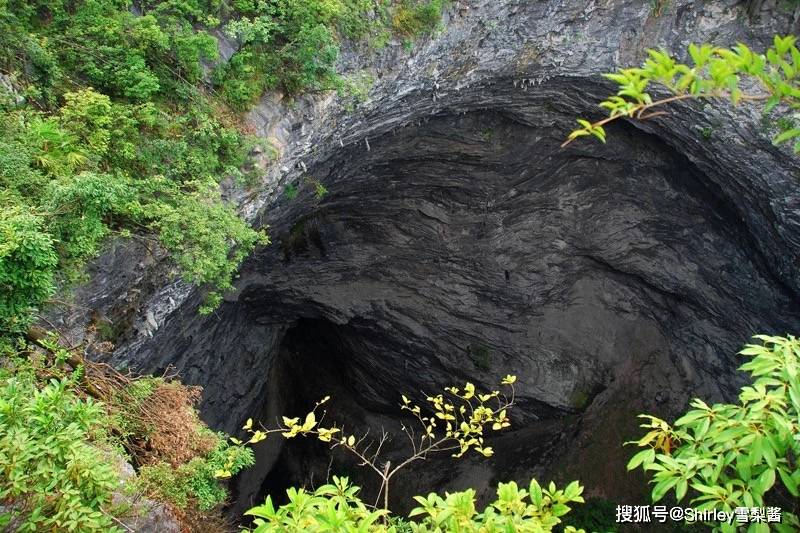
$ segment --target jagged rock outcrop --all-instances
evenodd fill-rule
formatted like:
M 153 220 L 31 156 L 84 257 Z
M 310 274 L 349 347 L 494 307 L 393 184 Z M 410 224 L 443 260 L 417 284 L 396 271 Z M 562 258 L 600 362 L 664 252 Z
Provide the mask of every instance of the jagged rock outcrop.
M 266 174 L 263 189 L 248 197 L 232 193 L 257 224 L 268 225 L 274 243 L 253 255 L 243 266 L 237 289 L 210 318 L 195 314 L 200 295 L 177 283 L 157 290 L 142 313 L 137 335 L 129 335 L 111 360 L 151 372 L 174 365 L 186 380 L 205 387 L 203 414 L 211 425 L 233 431 L 250 415 L 267 420 L 333 391 L 342 400 L 332 406 L 360 428 L 390 424 L 399 392 L 431 391 L 467 379 L 490 388 L 509 372 L 520 377 L 514 431 L 501 438 L 496 459 L 480 464 L 469 461 L 403 478 L 397 501 L 415 491 L 462 484 L 485 487 L 501 479 L 538 475 L 582 478 L 591 494 L 633 499 L 642 489 L 625 475 L 622 442 L 636 432 L 635 413 L 646 411 L 674 415 L 696 394 L 712 400 L 731 399 L 741 384 L 736 351 L 753 333 L 797 333 L 799 324 L 800 195 L 797 159 L 768 141 L 775 128 L 754 109 L 689 103 L 652 122 L 614 126 L 607 146 L 588 141 L 558 148 L 577 116 L 596 113 L 593 104 L 610 91 L 598 74 L 641 61 L 646 47 L 663 47 L 679 54 L 692 41 L 765 45 L 773 34 L 797 31 L 797 14 L 766 1 L 751 21 L 747 2 L 671 2 L 659 16 L 641 1 L 476 1 L 455 3 L 440 36 L 418 43 L 410 54 L 396 46 L 372 58 L 349 49 L 342 62 L 349 69 L 367 68 L 377 76 L 369 100 L 350 113 L 329 96 L 305 99 L 288 115 L 270 98 L 250 116 L 259 132 L 279 142 L 284 158 Z M 245 507 L 260 490 L 325 474 L 328 461 L 323 448 L 264 446 L 258 466 L 242 478 L 239 494 Z M 300 197 L 289 201 L 280 191 L 290 182 L 302 187 Z M 330 192 L 318 200 L 309 180 L 321 181 Z

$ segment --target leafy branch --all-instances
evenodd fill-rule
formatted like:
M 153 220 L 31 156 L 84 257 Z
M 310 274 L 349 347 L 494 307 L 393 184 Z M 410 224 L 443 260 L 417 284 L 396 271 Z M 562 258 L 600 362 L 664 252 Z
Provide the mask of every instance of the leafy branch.
M 598 104 L 609 112 L 607 117 L 594 122 L 584 119 L 577 119 L 580 127 L 571 132 L 562 147 L 583 136 L 594 136 L 602 142 L 606 140 L 605 125 L 622 118 L 645 120 L 667 113 L 659 108 L 676 101 L 725 98 L 735 105 L 743 101 L 763 101 L 766 114 L 782 102 L 794 110 L 800 109 L 800 52 L 795 45 L 797 37 L 790 35 L 785 37 L 775 36 L 772 46 L 763 54 L 756 53 L 741 42 L 732 48 L 715 47 L 708 44 L 697 45 L 691 44 L 688 49 L 693 65 L 678 62 L 665 51 L 648 50 L 648 58 L 641 67 L 622 69 L 604 76 L 618 85 L 617 93 Z M 800 128 L 792 126 L 779 134 L 772 140 L 777 144 L 800 137 Z M 669 92 L 671 96 L 655 99 L 648 90 L 654 84 Z M 800 139 L 794 143 L 794 151 L 800 154 Z M 755 92 L 746 92 L 743 87 L 755 86 Z
M 755 380 L 753 384 L 742 388 L 738 404 L 708 404 L 699 399 L 692 400 L 692 408 L 671 425 L 651 415 L 639 415 L 649 420 L 641 426 L 649 431 L 644 437 L 632 443 L 644 448 L 632 457 L 628 464 L 628 471 L 639 467 L 652 475 L 652 499 L 657 502 L 673 491 L 678 503 L 689 494 L 691 505 L 699 510 L 720 509 L 730 512 L 737 508 L 773 506 L 783 503 L 782 524 L 773 524 L 778 531 L 796 531 L 800 524 L 794 505 L 797 501 L 781 502 L 783 496 L 800 497 L 800 471 L 797 460 L 800 455 L 800 417 L 800 341 L 791 335 L 787 338 L 757 335 L 762 344 L 747 345 L 740 353 L 754 358 L 739 369 L 749 372 Z M 713 530 L 728 533 L 736 531 L 735 524 L 721 524 Z M 747 531 L 769 531 L 766 524 L 760 523 Z

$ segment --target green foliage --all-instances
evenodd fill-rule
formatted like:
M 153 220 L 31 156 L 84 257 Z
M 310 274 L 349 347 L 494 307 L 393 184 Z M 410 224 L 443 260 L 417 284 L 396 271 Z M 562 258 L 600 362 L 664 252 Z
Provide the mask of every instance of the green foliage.
M 221 435 L 218 446 L 205 457 L 197 457 L 188 462 L 177 467 L 164 462 L 151 466 L 145 466 L 140 469 L 138 483 L 139 487 L 148 494 L 161 500 L 169 502 L 181 508 L 185 508 L 191 504 L 204 511 L 210 510 L 225 502 L 229 493 L 219 482 L 219 477 L 228 477 L 255 463 L 252 450 L 243 446 L 227 444 Z
M 484 533 L 515 531 L 520 532 L 550 532 L 570 510 L 569 504 L 583 502 L 581 485 L 574 481 L 561 491 L 552 482 L 544 489 L 533 479 L 528 489 L 521 488 L 514 482 L 498 484 L 497 499 L 480 512 L 475 508 L 475 490 L 445 494 L 445 498 L 432 493 L 426 497 L 418 496 L 414 498 L 419 506 L 411 511 L 408 522 L 391 519 L 387 510 L 373 510 L 358 497 L 359 487 L 350 485 L 348 479 L 334 476 L 332 484 L 324 485 L 312 493 L 302 489 L 287 489 L 288 503 L 276 509 L 269 495 L 264 504 L 251 509 L 244 514 L 255 517 L 253 533 L 276 531 L 338 532 L 347 531 L 380 532 L 393 533 L 406 530 L 418 533 L 441 533 L 454 531 Z M 575 532 L 575 528 L 567 526 L 564 531 Z
M 369 14 L 374 10 L 374 2 L 370 0 L 342 0 L 343 8 L 340 16 L 337 21 L 337 26 L 343 36 L 353 40 L 361 38 L 370 32 L 375 25 L 370 18 Z
M 353 74 L 342 79 L 342 83 L 339 91 L 339 95 L 343 100 L 343 105 L 348 112 L 352 112 L 358 104 L 365 102 L 368 98 L 369 92 L 375 80 L 369 72 L 361 71 Z
M 328 193 L 328 189 L 319 181 L 314 181 L 314 193 L 317 200 L 322 200 Z
M 253 533 L 261 533 L 285 531 L 331 532 L 350 531 L 395 531 L 390 528 L 383 528 L 377 521 L 388 512 L 382 510 L 374 511 L 358 498 L 359 487 L 350 485 L 348 479 L 334 476 L 332 484 L 326 484 L 311 493 L 302 488 L 298 489 L 293 488 L 287 489 L 288 503 L 276 509 L 269 495 L 263 505 L 251 508 L 244 514 L 255 517 Z
M 110 230 L 108 222 L 112 215 L 124 213 L 125 206 L 135 198 L 135 192 L 124 176 L 83 172 L 68 178 L 50 181 L 39 204 L 46 220 L 49 232 L 56 244 L 55 248 L 59 256 L 61 271 L 65 276 L 75 276 L 84 261 L 94 256 Z
M 478 532 L 525 531 L 550 531 L 561 522 L 561 518 L 570 511 L 569 503 L 581 503 L 585 500 L 581 496 L 583 489 L 576 480 L 562 490 L 557 489 L 553 482 L 542 488 L 535 479 L 530 482 L 528 490 L 518 487 L 515 482 L 499 483 L 497 490 L 497 499 L 486 507 L 484 511 L 479 513 L 475 507 L 475 489 L 469 489 L 463 492 L 448 494 L 444 498 L 432 493 L 425 497 L 418 496 L 414 498 L 420 506 L 410 512 L 409 517 L 422 516 L 421 523 L 410 522 L 411 528 L 414 533 L 442 533 L 452 531 Z M 568 525 L 565 529 L 567 533 L 577 531 Z
M 183 84 L 198 82 L 202 73 L 200 59 L 215 59 L 217 52 L 216 41 L 206 33 L 194 28 L 203 13 L 215 11 L 215 1 L 192 2 L 194 9 L 186 9 L 188 3 L 175 0 L 169 0 L 154 6 L 144 5 L 145 16 L 134 14 L 125 3 L 111 0 L 89 0 L 73 3 L 52 0 L 30 3 L 15 2 L 6 5 L 0 18 L 8 30 L 17 32 L 4 37 L 8 57 L 13 56 L 33 66 L 31 79 L 36 85 L 36 94 L 45 101 L 52 103 L 64 85 L 77 78 L 106 94 L 138 101 L 146 101 L 159 94 L 169 94 Z M 202 22 L 209 22 L 208 16 Z
M 240 445 L 229 445 L 227 434 L 213 434 L 199 419 L 189 402 L 199 397 L 199 391 L 156 377 L 129 378 L 116 373 L 107 366 L 84 362 L 85 366 L 72 367 L 80 357 L 59 345 L 52 337 L 37 341 L 38 346 L 0 346 L 0 529 L 15 531 L 117 531 L 115 519 L 131 510 L 111 495 L 123 496 L 116 465 L 129 451 L 131 463 L 141 465 L 138 475 L 126 480 L 125 493 L 137 493 L 181 507 L 185 513 L 202 520 L 227 499 L 228 492 L 221 480 L 254 463 L 253 451 Z M 102 401 L 88 398 L 89 393 L 101 397 Z M 202 453 L 196 453 L 198 441 L 202 443 Z
M 190 2 L 173 0 L 143 6 L 145 16 L 134 15 L 125 4 L 108 0 L 87 0 L 73 4 L 54 1 L 0 5 L 0 41 L 6 46 L 0 66 L 13 74 L 27 103 L 0 108 L 0 196 L 4 205 L 0 226 L 8 238 L 1 255 L 0 275 L 8 278 L 0 290 L 0 336 L 23 330 L 33 311 L 52 294 L 57 271 L 62 282 L 79 280 L 83 264 L 97 254 L 109 233 L 156 233 L 189 282 L 211 286 L 209 305 L 219 300 L 218 292 L 229 287 L 238 263 L 259 243 L 266 243 L 266 236 L 251 229 L 221 198 L 216 186 L 225 176 L 240 178 L 252 143 L 214 102 L 200 92 L 203 61 L 216 58 L 216 41 L 194 25 L 212 22 L 207 14 L 221 9 L 219 2 L 201 0 Z
M 395 32 L 401 35 L 412 38 L 434 31 L 441 20 L 442 12 L 445 5 L 445 0 L 402 0 L 400 4 L 394 13 L 392 20 L 392 26 Z
M 252 230 L 244 220 L 240 219 L 232 208 L 224 204 L 219 197 L 219 190 L 211 184 L 203 190 L 178 196 L 174 205 L 160 203 L 152 206 L 153 225 L 157 227 L 161 243 L 169 250 L 188 281 L 199 284 L 207 284 L 216 288 L 209 296 L 206 304 L 201 309 L 202 313 L 212 312 L 220 300 L 219 292 L 228 289 L 239 264 L 257 244 L 269 242 L 265 235 Z
M 54 248 L 52 236 L 42 230 L 42 221 L 36 216 L 17 207 L 9 207 L 0 207 L 0 331 L 19 332 L 26 328 L 32 307 L 36 302 L 43 301 L 53 293 L 53 274 L 58 260 Z
M 624 117 L 642 120 L 656 116 L 662 112 L 651 110 L 677 100 L 725 98 L 736 104 L 745 101 L 764 101 L 764 111 L 769 112 L 781 102 L 795 110 L 800 108 L 800 52 L 795 45 L 797 37 L 790 35 L 785 37 L 775 36 L 773 45 L 763 54 L 757 54 L 741 43 L 729 49 L 703 45 L 690 44 L 688 52 L 693 64 L 680 63 L 664 51 L 648 50 L 649 57 L 641 68 L 626 68 L 605 76 L 619 86 L 617 93 L 599 104 L 608 111 L 609 117 L 593 123 L 583 119 L 577 120 L 581 127 L 570 134 L 564 145 L 581 136 L 593 135 L 605 143 L 605 124 Z M 800 128 L 792 127 L 782 131 L 773 140 L 777 144 L 796 139 L 793 150 L 800 154 Z M 653 84 L 672 93 L 670 97 L 654 100 L 648 89 Z M 751 82 L 756 82 L 761 89 L 757 92 L 748 95 L 742 90 Z
M 800 426 L 800 341 L 792 336 L 785 338 L 758 335 L 761 345 L 747 345 L 740 353 L 754 358 L 740 368 L 754 376 L 754 385 L 744 387 L 739 396 L 739 404 L 715 404 L 710 406 L 698 398 L 691 403 L 693 408 L 672 424 L 648 415 L 640 415 L 649 421 L 641 426 L 651 430 L 635 444 L 646 448 L 633 456 L 628 465 L 629 470 L 639 467 L 653 476 L 652 499 L 657 502 L 672 491 L 678 503 L 688 496 L 692 506 L 700 510 L 715 509 L 731 512 L 737 507 L 762 507 L 775 504 L 775 487 L 779 485 L 794 498 L 800 497 L 800 469 L 796 460 L 800 455 L 800 442 L 797 438 Z M 798 517 L 784 509 L 782 524 L 771 524 L 779 531 L 796 531 L 800 524 Z M 735 532 L 737 527 L 730 524 L 713 524 L 714 531 Z M 767 524 L 751 524 L 749 532 L 769 531 Z
M 292 96 L 304 90 L 325 90 L 339 88 L 341 81 L 335 69 L 339 48 L 335 32 L 338 26 L 347 37 L 356 38 L 366 33 L 370 26 L 368 15 L 372 10 L 371 2 L 360 0 L 321 0 L 313 2 L 302 0 L 271 0 L 265 1 L 237 3 L 244 16 L 226 25 L 226 32 L 242 41 L 243 45 L 228 63 L 218 68 L 214 77 L 220 92 L 234 109 L 244 110 L 267 89 L 280 89 Z
M 0 523 L 15 531 L 62 531 L 99 532 L 118 531 L 110 517 L 102 508 L 110 503 L 112 493 L 117 487 L 117 474 L 109 463 L 110 455 L 93 438 L 103 424 L 103 409 L 96 402 L 78 397 L 74 391 L 74 384 L 67 379 L 52 379 L 42 386 L 38 383 L 31 367 L 23 364 L 21 369 L 10 373 L 8 369 L 0 370 L 0 501 L 4 501 L 4 508 L 0 514 Z
M 267 90 L 280 89 L 291 97 L 305 90 L 317 91 L 334 89 L 347 92 L 353 90 L 356 100 L 361 97 L 363 83 L 340 79 L 334 67 L 339 53 L 339 38 L 360 39 L 371 34 L 374 47 L 382 47 L 390 36 L 388 28 L 409 39 L 433 31 L 440 22 L 446 0 L 403 0 L 389 13 L 388 9 L 369 0 L 243 0 L 233 4 L 241 15 L 225 25 L 225 32 L 243 44 L 227 63 L 218 67 L 214 75 L 216 88 L 230 106 L 238 110 L 245 110 Z

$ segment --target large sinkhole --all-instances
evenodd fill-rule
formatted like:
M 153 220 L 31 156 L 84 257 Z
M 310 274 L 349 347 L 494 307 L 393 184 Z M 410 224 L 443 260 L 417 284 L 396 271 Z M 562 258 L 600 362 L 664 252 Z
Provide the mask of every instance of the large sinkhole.
M 512 413 L 512 426 L 490 442 L 496 451 L 492 459 L 436 457 L 412 465 L 393 482 L 390 503 L 396 510 L 407 510 L 413 494 L 474 486 L 485 499 L 499 480 L 580 479 L 590 495 L 621 501 L 643 501 L 644 481 L 624 469 L 631 451 L 621 444 L 638 434 L 636 414 L 646 411 L 668 417 L 684 410 L 689 398 L 732 399 L 742 383 L 736 351 L 756 332 L 784 334 L 800 326 L 796 288 L 780 275 L 735 201 L 736 192 L 717 176 L 713 180 L 687 158 L 680 143 L 622 124 L 610 128 L 608 145 L 588 141 L 559 148 L 575 110 L 559 110 L 545 103 L 532 110 L 513 102 L 481 109 L 444 112 L 330 151 L 293 180 L 298 198 L 280 197 L 264 214 L 274 242 L 246 261 L 237 288 L 214 316 L 201 322 L 188 312 L 158 332 L 159 352 L 175 354 L 187 379 L 205 385 L 204 416 L 214 426 L 233 431 L 250 415 L 270 427 L 280 415 L 300 416 L 325 395 L 333 396 L 325 415 L 354 433 L 377 437 L 387 430 L 386 459 L 393 461 L 405 452 L 398 405 L 403 392 L 414 399 L 468 381 L 492 391 L 506 374 L 518 375 L 518 403 Z M 287 486 L 318 486 L 331 474 L 348 475 L 364 488 L 365 502 L 376 498 L 377 478 L 351 458 L 318 442 L 274 439 L 258 445 L 258 464 L 234 481 L 234 515 L 270 494 L 279 502 Z M 321 199 L 314 194 L 316 181 L 329 190 Z

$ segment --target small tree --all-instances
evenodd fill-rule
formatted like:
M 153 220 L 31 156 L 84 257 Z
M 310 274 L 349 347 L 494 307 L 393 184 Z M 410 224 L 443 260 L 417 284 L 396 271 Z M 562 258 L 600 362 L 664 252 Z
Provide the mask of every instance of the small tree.
M 401 410 L 408 412 L 419 427 L 417 430 L 404 424 L 400 427 L 411 445 L 411 453 L 396 464 L 382 458 L 383 447 L 390 435 L 383 430 L 379 439 L 371 440 L 367 436 L 345 435 L 343 429 L 334 425 L 330 427 L 322 427 L 325 412 L 318 418 L 317 410 L 331 398 L 327 396 L 318 402 L 303 419 L 283 416 L 281 424 L 276 428 L 253 429 L 253 420 L 249 418 L 243 428 L 250 436 L 246 444 L 254 444 L 264 440 L 270 433 L 279 433 L 287 439 L 299 436 L 314 436 L 323 442 L 330 443 L 332 449 L 341 447 L 358 458 L 361 466 L 367 467 L 380 477 L 381 483 L 378 497 L 383 496 L 383 510 L 388 509 L 389 487 L 391 479 L 401 470 L 414 462 L 426 459 L 431 454 L 450 451 L 454 457 L 461 457 L 471 449 L 487 458 L 494 452 L 484 441 L 484 428 L 496 431 L 509 427 L 511 423 L 506 413 L 514 404 L 516 376 L 507 375 L 501 382 L 510 389 L 510 398 L 498 391 L 482 394 L 477 392 L 474 384 L 467 382 L 462 390 L 456 387 L 446 387 L 445 393 L 427 397 L 428 406 L 425 411 L 402 394 Z M 230 474 L 224 470 L 219 472 L 220 478 Z M 235 444 L 243 444 L 240 440 L 233 438 Z

